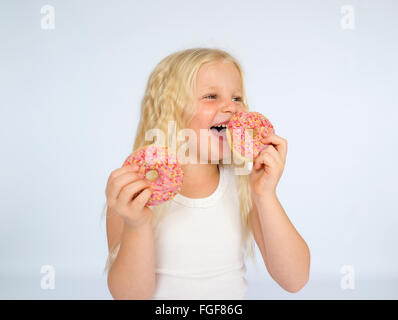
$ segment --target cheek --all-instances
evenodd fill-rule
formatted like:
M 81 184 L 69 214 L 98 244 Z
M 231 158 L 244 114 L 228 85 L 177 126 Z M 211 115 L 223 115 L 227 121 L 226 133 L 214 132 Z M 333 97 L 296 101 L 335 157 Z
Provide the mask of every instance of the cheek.
M 238 112 L 248 111 L 244 108 L 243 104 L 239 104 L 237 108 L 238 110 Z
M 213 120 L 217 112 L 217 109 L 213 103 L 201 103 L 197 105 L 197 111 L 194 117 L 193 118 L 192 124 L 192 128 L 199 129 L 209 129 L 209 127 Z
M 197 111 L 194 116 L 189 126 L 189 129 L 193 130 L 195 134 L 196 140 L 196 144 L 198 153 L 200 148 L 200 129 L 208 130 L 210 126 L 213 121 L 215 116 L 217 112 L 217 109 L 213 103 L 207 102 L 209 103 L 202 103 L 197 105 Z

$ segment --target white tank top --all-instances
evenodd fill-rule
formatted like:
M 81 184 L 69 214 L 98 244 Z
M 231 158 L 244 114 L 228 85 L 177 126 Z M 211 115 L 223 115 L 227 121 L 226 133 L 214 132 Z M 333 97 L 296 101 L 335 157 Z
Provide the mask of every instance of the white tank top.
M 186 197 L 178 193 L 170 202 L 169 207 L 161 222 L 158 237 L 155 241 L 156 259 L 156 288 L 152 299 L 245 299 L 245 294 L 247 290 L 247 282 L 245 278 L 246 268 L 244 261 L 244 251 L 246 247 L 243 243 L 241 221 L 239 207 L 239 201 L 233 168 L 220 166 L 220 179 L 217 189 L 209 197 L 196 199 Z

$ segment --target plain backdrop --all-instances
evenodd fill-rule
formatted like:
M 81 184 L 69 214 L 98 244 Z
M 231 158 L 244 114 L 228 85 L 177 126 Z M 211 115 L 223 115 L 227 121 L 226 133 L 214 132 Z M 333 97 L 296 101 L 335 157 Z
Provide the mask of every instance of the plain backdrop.
M 258 255 L 257 266 L 247 261 L 248 299 L 398 299 L 398 260 L 396 247 L 398 242 L 397 165 L 398 2 L 394 1 L 307 1 L 208 1 L 113 1 L 9 0 L 0 2 L 0 130 L 1 134 L 0 219 L 0 299 L 111 299 L 103 270 L 107 254 L 105 220 L 99 220 L 105 200 L 105 186 L 110 172 L 119 167 L 132 148 L 139 117 L 139 108 L 149 74 L 160 60 L 175 51 L 193 47 L 208 47 L 226 50 L 239 60 L 244 69 L 248 99 L 251 109 L 265 114 L 275 126 L 276 134 L 288 140 L 288 155 L 285 169 L 276 192 L 288 216 L 311 250 L 311 274 L 309 283 L 297 294 L 287 293 L 273 281 Z M 41 289 L 41 267 L 51 265 L 55 271 L 55 289 Z M 55 29 L 43 29 L 41 8 L 47 4 L 55 9 Z M 352 288 L 342 287 L 348 269 Z M 345 4 L 351 6 L 351 20 L 347 23 Z

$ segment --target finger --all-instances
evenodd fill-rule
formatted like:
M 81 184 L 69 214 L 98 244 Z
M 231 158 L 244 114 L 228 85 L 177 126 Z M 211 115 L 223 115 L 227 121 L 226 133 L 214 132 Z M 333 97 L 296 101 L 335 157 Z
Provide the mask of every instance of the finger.
M 264 153 L 263 157 L 262 158 L 262 163 L 268 167 L 276 167 L 277 165 L 277 161 L 268 153 Z
M 118 198 L 120 204 L 125 205 L 126 205 L 136 197 L 134 196 L 138 196 L 138 193 L 142 191 L 144 189 L 150 187 L 151 183 L 146 180 L 142 179 L 131 183 L 127 185 L 122 189 Z
M 260 153 L 255 159 L 253 164 L 253 168 L 256 170 L 260 169 L 262 165 L 263 157 L 263 153 Z
M 113 179 L 127 172 L 134 172 L 138 171 L 140 167 L 138 165 L 134 164 L 128 164 L 130 165 L 125 165 L 120 168 L 117 169 L 113 171 L 112 172 L 110 176 L 111 179 Z
M 262 147 L 262 151 L 260 152 L 266 152 L 270 154 L 276 161 L 282 165 L 283 163 L 282 155 L 276 149 L 273 145 L 266 145 Z
M 136 172 L 139 170 L 139 166 L 134 164 L 130 164 L 132 165 L 121 166 L 123 167 L 113 170 L 109 176 L 107 183 L 106 190 L 106 195 L 110 184 L 114 179 L 127 172 Z
M 130 208 L 133 210 L 138 210 L 136 211 L 142 210 L 150 198 L 153 192 L 154 191 L 150 188 L 146 188 L 148 189 L 145 189 L 139 194 L 137 196 L 131 203 L 131 204 Z
M 270 128 L 266 129 L 265 128 L 261 130 L 261 136 L 264 137 L 275 134 L 274 132 L 276 132 L 272 129 L 268 129 Z
M 107 190 L 108 197 L 110 201 L 114 201 L 118 198 L 121 191 L 124 186 L 130 183 L 143 178 L 143 175 L 139 174 L 139 172 L 134 172 L 128 171 L 123 174 L 111 180 L 110 181 Z
M 269 153 L 263 152 L 257 157 L 254 166 L 255 170 L 259 170 L 262 166 L 263 164 L 266 165 L 270 167 L 274 166 L 277 164 L 276 161 Z
M 272 144 L 281 155 L 283 162 L 285 162 L 287 151 L 287 140 L 283 138 L 276 135 L 276 134 L 272 134 L 263 138 L 263 143 L 268 144 Z

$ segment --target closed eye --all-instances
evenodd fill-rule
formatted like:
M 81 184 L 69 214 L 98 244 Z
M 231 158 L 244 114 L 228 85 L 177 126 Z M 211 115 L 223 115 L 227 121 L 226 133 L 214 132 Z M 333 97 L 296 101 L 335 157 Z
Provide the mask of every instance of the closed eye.
M 211 99 L 216 97 L 216 95 L 214 94 L 210 94 L 212 95 L 208 95 L 203 98 L 210 98 Z
M 218 96 L 214 94 L 210 94 L 212 95 L 208 95 L 203 98 L 210 99 L 214 99 Z M 237 101 L 238 102 L 242 101 L 242 98 L 240 97 L 235 97 L 234 96 L 233 101 Z M 234 100 L 235 99 L 237 100 Z

